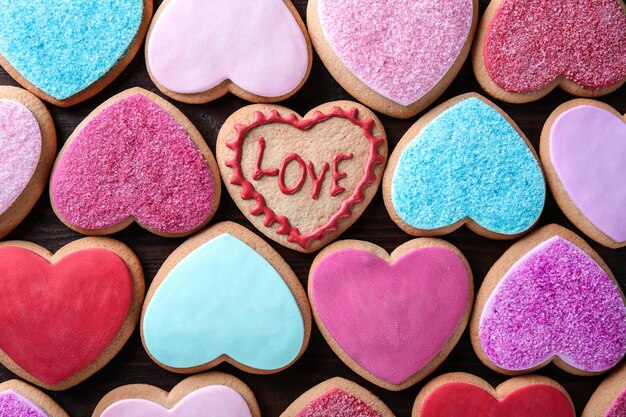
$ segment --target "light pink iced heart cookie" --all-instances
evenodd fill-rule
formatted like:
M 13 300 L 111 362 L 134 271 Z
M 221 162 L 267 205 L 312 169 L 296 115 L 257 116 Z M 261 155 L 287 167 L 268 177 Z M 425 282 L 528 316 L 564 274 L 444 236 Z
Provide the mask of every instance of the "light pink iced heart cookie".
M 453 80 L 468 55 L 476 24 L 478 9 L 477 1 L 473 0 L 346 0 L 313 0 L 308 2 L 307 19 L 312 41 L 320 57 L 335 79 L 352 95 L 371 108 L 395 117 L 408 118 L 418 113 L 440 96 Z
M 367 242 L 346 240 L 331 245 L 322 251 L 313 262 L 309 276 L 309 296 L 316 323 L 330 346 L 347 365 L 366 379 L 386 389 L 401 390 L 413 385 L 431 373 L 450 353 L 466 326 L 471 308 L 473 296 L 472 274 L 465 257 L 453 246 L 439 239 L 415 239 L 400 246 L 390 255 L 380 247 Z
M 151 78 L 163 93 L 177 100 L 192 103 L 205 103 L 220 97 L 229 91 L 240 97 L 253 102 L 274 102 L 287 98 L 299 90 L 306 80 L 310 71 L 312 56 L 310 42 L 302 20 L 290 0 L 166 0 L 157 12 L 148 34 L 146 53 L 146 61 Z
M 570 101 L 558 107 L 551 115 L 544 126 L 541 138 L 540 152 L 548 183 L 557 202 L 570 221 L 591 238 L 608 247 L 617 248 L 626 246 L 626 144 L 626 119 L 611 107 L 598 101 L 583 99 Z
M 590 399 L 582 413 L 581 417 L 622 417 L 626 416 L 626 364 L 622 364 L 600 384 Z
M 140 88 L 133 88 L 116 95 L 94 110 L 76 129 L 66 142 L 55 163 L 50 184 L 50 195 L 53 208 L 60 219 L 70 228 L 84 234 L 99 235 L 113 233 L 124 228 L 134 221 L 153 233 L 167 237 L 188 235 L 206 225 L 216 211 L 221 196 L 219 171 L 213 156 L 201 135 L 188 119 L 176 108 L 158 96 Z
M 260 411 L 253 393 L 242 381 L 230 375 L 217 372 L 212 372 L 193 376 L 184 380 L 172 389 L 169 393 L 153 386 L 140 384 L 122 386 L 110 392 L 99 402 L 94 411 L 93 417 L 188 417 L 192 416 L 215 417 L 260 417 Z
M 44 104 L 33 95 L 22 89 L 13 87 L 0 87 L 0 154 L 2 158 L 0 165 L 0 239 L 6 235 L 25 218 L 37 201 L 45 187 L 56 149 L 56 136 L 53 121 Z

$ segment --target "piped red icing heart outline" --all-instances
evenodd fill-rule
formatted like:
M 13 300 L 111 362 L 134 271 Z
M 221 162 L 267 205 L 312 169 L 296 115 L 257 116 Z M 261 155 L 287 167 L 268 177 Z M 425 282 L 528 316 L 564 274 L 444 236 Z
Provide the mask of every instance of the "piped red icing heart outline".
M 318 110 L 309 118 L 301 119 L 295 114 L 291 114 L 286 117 L 281 116 L 277 110 L 271 110 L 268 116 L 259 111 L 254 113 L 253 121 L 248 124 L 239 123 L 235 125 L 236 137 L 226 142 L 226 146 L 234 151 L 234 155 L 225 161 L 225 165 L 234 170 L 229 183 L 242 187 L 241 198 L 245 200 L 255 199 L 257 203 L 250 211 L 253 216 L 264 215 L 263 226 L 270 227 L 276 223 L 280 224 L 275 233 L 282 235 L 288 235 L 288 241 L 300 245 L 303 249 L 307 249 L 312 241 L 321 239 L 328 233 L 337 231 L 340 219 L 351 216 L 353 206 L 365 200 L 364 190 L 366 186 L 375 182 L 377 177 L 374 171 L 375 166 L 384 163 L 385 157 L 378 152 L 378 147 L 385 143 L 384 139 L 375 137 L 372 130 L 376 123 L 373 119 L 362 120 L 358 118 L 358 108 L 353 108 L 346 110 L 336 106 L 328 113 L 324 113 Z M 288 124 L 304 132 L 319 123 L 329 120 L 335 117 L 343 118 L 360 127 L 370 144 L 367 163 L 364 168 L 364 174 L 357 184 L 353 193 L 342 202 L 339 210 L 332 214 L 329 220 L 323 225 L 311 232 L 303 234 L 295 227 L 291 225 L 289 219 L 285 216 L 277 215 L 267 204 L 263 195 L 257 191 L 250 181 L 246 179 L 241 166 L 242 149 L 246 134 L 253 128 L 268 124 L 277 123 Z

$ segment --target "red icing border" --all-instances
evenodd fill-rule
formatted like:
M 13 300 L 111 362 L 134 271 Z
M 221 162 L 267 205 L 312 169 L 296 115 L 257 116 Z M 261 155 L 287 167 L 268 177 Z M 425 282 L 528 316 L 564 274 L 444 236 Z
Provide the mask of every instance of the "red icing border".
M 264 215 L 265 219 L 263 225 L 267 228 L 278 222 L 280 227 L 275 232 L 280 235 L 288 235 L 288 241 L 298 243 L 305 250 L 313 240 L 319 240 L 327 233 L 337 230 L 339 221 L 343 218 L 350 217 L 352 213 L 352 207 L 365 199 L 364 188 L 377 180 L 374 171 L 375 166 L 384 162 L 384 156 L 378 153 L 378 147 L 384 144 L 384 139 L 373 136 L 372 129 L 375 123 L 372 119 L 364 120 L 357 119 L 358 111 L 355 107 L 347 111 L 335 106 L 328 115 L 317 110 L 311 118 L 299 120 L 295 113 L 283 118 L 276 110 L 271 110 L 268 116 L 258 111 L 254 113 L 254 119 L 249 125 L 239 124 L 235 125 L 237 136 L 225 144 L 234 151 L 234 156 L 226 161 L 225 165 L 233 169 L 230 184 L 242 186 L 241 197 L 245 200 L 255 199 L 257 203 L 250 211 L 253 216 Z M 338 211 L 331 215 L 330 219 L 322 226 L 307 234 L 302 234 L 297 228 L 292 226 L 288 218 L 277 214 L 267 206 L 265 199 L 254 187 L 251 182 L 245 179 L 241 165 L 243 143 L 246 135 L 251 129 L 263 125 L 275 123 L 288 124 L 302 131 L 310 129 L 314 125 L 328 120 L 335 117 L 343 118 L 360 127 L 370 144 L 367 162 L 364 167 L 363 176 L 355 188 L 354 192 L 342 202 Z

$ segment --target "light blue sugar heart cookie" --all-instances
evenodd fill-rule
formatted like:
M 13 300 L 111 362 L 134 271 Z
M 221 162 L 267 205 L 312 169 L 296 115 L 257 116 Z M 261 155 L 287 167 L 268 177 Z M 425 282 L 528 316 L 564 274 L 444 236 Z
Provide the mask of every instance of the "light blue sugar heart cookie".
M 544 176 L 536 155 L 519 129 L 492 103 L 477 94 L 468 94 L 448 101 L 424 116 L 404 136 L 394 151 L 385 175 L 384 186 L 385 203 L 394 221 L 407 232 L 414 235 L 439 235 L 451 232 L 465 223 L 476 232 L 492 238 L 511 238 L 527 231 L 537 222 L 544 206 L 546 191 Z
M 94 86 L 97 81 L 106 76 L 111 76 L 111 81 L 130 61 L 138 49 L 146 30 L 147 22 L 152 12 L 152 0 L 57 0 L 51 1 L 29 0 L 0 0 L 0 62 L 10 74 L 26 87 L 44 99 L 58 105 L 69 105 L 77 103 L 70 98 Z M 79 102 L 98 92 L 94 90 L 92 95 L 83 94 Z M 105 86 L 100 85 L 97 91 Z
M 149 291 L 142 320 L 142 335 L 145 348 L 152 358 L 160 365 L 175 372 L 183 372 L 208 369 L 224 361 L 251 372 L 266 373 L 278 371 L 290 365 L 302 354 L 308 342 L 311 323 L 310 311 L 304 291 L 295 275 L 284 261 L 269 245 L 243 227 L 227 222 L 215 225 L 184 243 L 168 259 L 157 275 Z

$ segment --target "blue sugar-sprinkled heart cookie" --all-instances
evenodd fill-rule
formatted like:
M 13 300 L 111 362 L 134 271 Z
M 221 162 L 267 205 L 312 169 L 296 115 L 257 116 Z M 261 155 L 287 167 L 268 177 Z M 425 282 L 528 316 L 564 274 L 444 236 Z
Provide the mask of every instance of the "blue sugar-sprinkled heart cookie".
M 384 199 L 392 218 L 405 232 L 419 236 L 430 236 L 446 234 L 465 224 L 479 234 L 493 238 L 513 238 L 529 230 L 537 221 L 543 209 L 546 192 L 544 176 L 537 157 L 532 147 L 521 131 L 505 113 L 483 97 L 476 94 L 468 94 L 450 100 L 423 116 L 404 136 L 393 153 L 384 177 Z
M 26 88 L 45 100 L 60 106 L 69 106 L 89 98 L 101 90 L 118 75 L 132 59 L 139 48 L 145 34 L 152 11 L 152 0 L 64 0 L 44 1 L 22 0 L 0 0 L 0 63 L 10 75 Z

